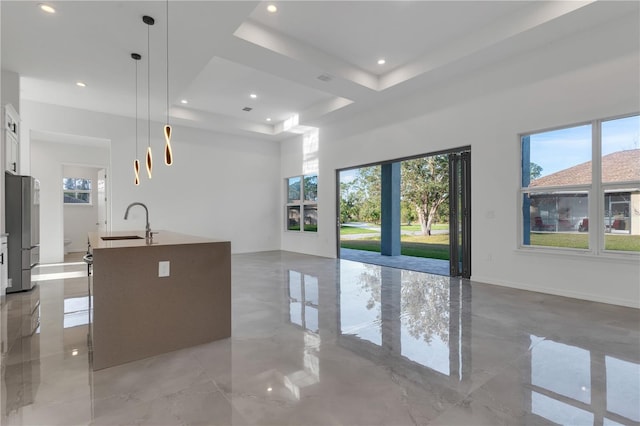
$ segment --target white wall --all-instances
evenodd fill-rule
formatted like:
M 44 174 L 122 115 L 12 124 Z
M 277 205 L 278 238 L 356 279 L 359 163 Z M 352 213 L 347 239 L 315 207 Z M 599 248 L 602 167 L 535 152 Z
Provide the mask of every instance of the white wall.
M 40 214 L 41 220 L 40 233 L 40 263 L 55 263 L 64 261 L 63 242 L 65 233 L 62 182 L 64 165 L 72 163 L 81 165 L 108 166 L 109 150 L 108 146 L 97 146 L 61 143 L 39 140 L 31 140 L 31 172 L 34 177 L 40 180 Z M 82 238 L 73 238 L 75 244 L 82 248 L 81 242 L 86 242 L 86 235 Z M 87 207 L 74 207 L 78 209 Z
M 7 104 L 11 104 L 19 115 L 20 113 L 20 89 L 19 74 L 14 72 L 2 69 L 1 72 L 1 102 L 3 106 Z
M 64 239 L 69 239 L 72 241 L 68 247 L 69 252 L 82 252 L 86 251 L 87 245 L 87 233 L 97 230 L 98 214 L 97 182 L 98 178 L 98 168 L 92 167 L 68 166 L 63 166 L 63 177 L 82 178 L 91 180 L 92 184 L 91 198 L 92 202 L 90 205 L 76 204 L 63 204 L 64 229 L 63 233 Z
M 164 166 L 162 152 L 164 144 L 161 123 L 152 123 L 152 145 L 155 161 L 153 179 L 149 181 L 143 169 L 141 186 L 133 185 L 133 163 L 135 152 L 135 120 L 123 117 L 45 104 L 22 100 L 23 124 L 33 130 L 106 139 L 111 141 L 110 168 L 107 185 L 111 190 L 111 204 L 112 230 L 144 230 L 144 209 L 133 208 L 127 222 L 123 218 L 126 207 L 133 201 L 145 202 L 149 209 L 152 230 L 166 230 L 231 241 L 233 253 L 279 249 L 280 243 L 278 199 L 280 195 L 279 174 L 279 147 L 277 143 L 237 136 L 220 134 L 204 130 L 174 126 L 172 140 L 174 163 L 171 167 Z M 139 158 L 144 168 L 145 139 L 139 141 Z
M 320 128 L 319 231 L 316 235 L 283 232 L 282 249 L 330 257 L 336 257 L 335 176 L 336 169 L 470 145 L 472 162 L 472 280 L 629 306 L 640 307 L 640 262 L 638 258 L 613 260 L 595 256 L 533 253 L 518 250 L 519 133 L 549 128 L 640 111 L 640 68 L 638 26 L 635 17 L 619 20 L 532 52 L 524 52 L 518 57 L 483 70 L 478 70 L 452 84 L 389 103 L 388 108 L 361 115 L 352 120 Z M 281 145 L 281 178 L 301 173 L 302 161 L 301 137 L 295 137 Z M 285 204 L 281 191 L 281 207 Z

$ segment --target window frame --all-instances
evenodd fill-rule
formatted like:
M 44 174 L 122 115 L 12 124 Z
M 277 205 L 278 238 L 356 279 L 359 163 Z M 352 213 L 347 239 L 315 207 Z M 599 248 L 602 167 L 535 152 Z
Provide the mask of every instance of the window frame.
M 74 177 L 64 176 L 63 179 L 63 186 L 62 190 L 63 206 L 82 206 L 89 207 L 93 206 L 93 181 L 91 178 L 81 177 Z M 64 179 L 82 179 L 89 182 L 91 189 L 87 190 L 75 189 L 68 190 L 64 188 Z M 89 194 L 89 201 L 85 203 L 70 203 L 65 201 L 65 193 L 85 194 Z
M 640 185 L 639 181 L 610 182 L 602 183 L 602 123 L 636 116 L 640 117 L 640 112 L 630 113 L 537 130 L 518 133 L 518 180 L 519 184 L 517 200 L 517 250 L 525 252 L 534 252 L 538 253 L 590 255 L 602 258 L 629 259 L 635 261 L 640 257 L 640 251 L 609 250 L 605 249 L 605 229 L 590 227 L 588 233 L 588 249 L 564 247 L 541 246 L 528 244 L 524 245 L 524 220 L 523 215 L 524 195 L 528 193 L 548 193 L 557 191 L 568 192 L 587 192 L 588 206 L 588 218 L 591 223 L 604 223 L 605 218 L 605 195 L 608 189 L 637 189 Z M 559 186 L 523 187 L 523 138 L 527 136 L 576 127 L 585 125 L 591 125 L 591 183 Z
M 317 185 L 318 173 L 312 173 L 308 174 L 304 174 L 291 176 L 284 178 L 285 192 L 285 212 L 284 217 L 285 221 L 284 226 L 284 231 L 287 232 L 296 233 L 300 232 L 317 235 L 317 218 L 318 206 Z M 316 200 L 305 200 L 304 183 L 305 179 L 311 177 L 316 177 Z M 306 207 L 315 207 L 316 215 L 316 230 L 305 230 L 304 217 Z M 298 207 L 300 214 L 300 229 L 289 229 L 289 209 L 292 207 Z M 300 184 L 299 199 L 290 201 L 289 198 L 289 181 L 298 177 Z

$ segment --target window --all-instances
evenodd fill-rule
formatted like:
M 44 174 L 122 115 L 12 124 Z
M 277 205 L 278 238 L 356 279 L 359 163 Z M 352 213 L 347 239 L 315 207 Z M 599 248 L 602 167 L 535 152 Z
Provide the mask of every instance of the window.
M 289 231 L 298 231 L 317 232 L 318 207 L 317 204 L 317 175 L 309 175 L 305 176 L 297 176 L 286 179 L 287 204 L 286 207 L 286 229 Z
M 92 183 L 91 179 L 79 178 L 63 178 L 63 200 L 64 204 L 78 204 L 91 205 L 92 203 L 91 197 Z
M 588 124 L 544 132 L 528 134 L 521 137 L 522 159 L 521 191 L 522 211 L 522 247 L 538 246 L 576 249 L 594 252 L 640 252 L 640 147 L 639 143 L 640 115 L 608 120 L 596 120 Z

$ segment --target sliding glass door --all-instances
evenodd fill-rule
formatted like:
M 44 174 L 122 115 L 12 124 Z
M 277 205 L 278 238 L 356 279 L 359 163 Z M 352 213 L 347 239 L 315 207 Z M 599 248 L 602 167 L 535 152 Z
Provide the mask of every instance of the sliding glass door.
M 450 238 L 450 275 L 470 278 L 471 274 L 471 196 L 470 151 L 462 151 L 449 154 L 449 196 L 450 218 L 449 222 Z

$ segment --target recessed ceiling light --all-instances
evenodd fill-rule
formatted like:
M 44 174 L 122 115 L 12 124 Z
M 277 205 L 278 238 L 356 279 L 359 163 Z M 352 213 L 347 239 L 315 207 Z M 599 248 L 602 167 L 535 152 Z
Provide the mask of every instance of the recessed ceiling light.
M 86 84 L 84 82 L 80 81 L 76 82 L 76 85 L 80 87 L 86 87 Z
M 269 122 L 273 119 L 270 118 L 266 118 L 266 121 Z
M 267 6 L 267 10 L 268 12 L 273 13 L 277 12 L 278 9 L 277 8 L 274 4 L 271 4 Z
M 56 12 L 55 8 L 52 7 L 52 6 L 42 3 L 38 5 L 41 10 L 47 13 L 48 13 L 52 14 Z
M 252 99 L 256 99 L 257 98 L 257 94 L 253 93 L 251 93 L 250 96 Z
M 383 58 L 379 59 L 378 58 L 377 64 L 380 65 L 384 65 L 386 62 L 387 61 Z
M 188 104 L 188 100 L 184 99 L 183 98 L 180 102 L 183 104 Z

